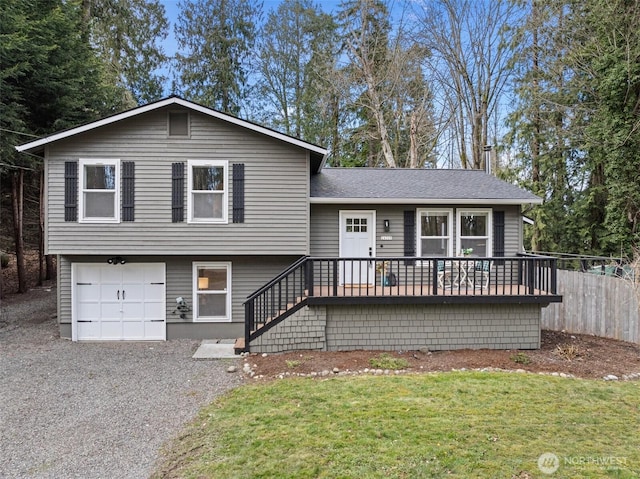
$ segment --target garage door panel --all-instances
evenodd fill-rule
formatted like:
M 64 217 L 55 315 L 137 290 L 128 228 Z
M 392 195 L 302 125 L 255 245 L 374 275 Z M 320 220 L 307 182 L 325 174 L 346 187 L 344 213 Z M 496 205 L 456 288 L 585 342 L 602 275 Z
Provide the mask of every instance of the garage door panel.
M 79 322 L 77 325 L 78 332 L 78 336 L 82 338 L 87 340 L 96 339 L 100 339 L 100 326 L 99 322 Z
M 86 321 L 100 320 L 100 306 L 99 302 L 82 302 L 77 305 L 77 313 L 79 318 Z
M 164 283 L 160 284 L 156 283 L 145 283 L 142 295 L 143 294 L 145 298 L 150 299 L 159 299 L 164 297 L 164 293 L 165 287 Z
M 144 317 L 150 320 L 155 320 L 162 319 L 165 314 L 165 310 L 164 303 L 158 302 L 146 302 L 144 305 Z
M 119 340 L 123 339 L 123 330 L 121 321 L 117 321 L 101 320 L 101 340 Z
M 74 281 L 74 309 L 73 314 L 77 340 L 166 340 L 165 276 L 165 265 L 161 263 L 128 263 L 124 265 L 88 264 L 76 264 L 73 269 Z
M 123 299 L 125 303 L 139 302 L 144 299 L 144 285 L 142 284 L 126 283 L 122 285 L 123 295 Z
M 144 309 L 144 304 L 139 302 L 137 303 L 129 303 L 123 304 L 122 312 L 122 316 L 123 320 L 128 321 L 141 321 L 145 318 Z
M 116 320 L 120 320 L 122 315 L 121 312 L 121 306 L 119 303 L 107 302 L 101 302 L 98 308 L 99 310 L 99 314 L 98 319 L 113 321 Z
M 107 284 L 118 285 L 122 283 L 122 269 L 120 269 L 120 265 L 103 265 L 99 267 L 100 273 L 100 282 L 103 284 Z
M 123 329 L 123 335 L 128 338 L 136 340 L 141 340 L 145 339 L 145 331 L 144 322 L 140 321 L 134 322 L 128 322 L 124 321 L 122 329 Z
M 76 282 L 76 290 L 81 298 L 83 302 L 98 302 L 101 297 L 101 286 L 98 284 L 84 283 L 80 282 Z

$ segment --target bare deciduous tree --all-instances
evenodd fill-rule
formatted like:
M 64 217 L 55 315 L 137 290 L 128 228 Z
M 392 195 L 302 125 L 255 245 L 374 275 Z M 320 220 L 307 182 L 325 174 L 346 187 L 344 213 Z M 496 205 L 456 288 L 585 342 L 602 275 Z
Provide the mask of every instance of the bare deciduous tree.
M 451 137 L 456 144 L 462 168 L 484 168 L 483 147 L 498 134 L 490 129 L 498 122 L 492 121 L 495 115 L 499 115 L 504 93 L 510 74 L 508 64 L 514 53 L 510 39 L 514 31 L 511 27 L 518 19 L 518 10 L 514 4 L 505 0 L 497 0 L 478 2 L 474 0 L 435 0 L 424 3 L 414 11 L 418 26 L 416 38 L 430 53 L 427 64 L 432 83 L 437 86 L 438 100 L 452 132 Z

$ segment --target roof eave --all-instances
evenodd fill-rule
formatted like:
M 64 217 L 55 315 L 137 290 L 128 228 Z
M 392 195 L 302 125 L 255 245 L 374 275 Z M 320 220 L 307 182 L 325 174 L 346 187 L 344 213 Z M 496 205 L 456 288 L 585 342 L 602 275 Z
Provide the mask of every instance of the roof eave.
M 527 199 L 514 199 L 477 198 L 472 199 L 456 198 L 452 198 L 448 199 L 444 198 L 437 199 L 429 198 L 348 198 L 326 197 L 310 197 L 310 203 L 315 204 L 407 204 L 452 205 L 467 205 L 475 203 L 479 203 L 497 205 L 538 205 L 543 203 L 543 200 L 539 198 Z
M 209 116 L 285 142 L 316 153 L 325 157 L 328 151 L 321 147 L 283 134 L 267 128 L 211 109 L 176 97 L 171 97 L 138 107 L 89 123 L 23 144 L 15 147 L 18 152 L 32 152 L 37 151 L 50 143 L 64 139 L 105 126 L 148 112 L 173 105 L 177 105 L 194 110 Z

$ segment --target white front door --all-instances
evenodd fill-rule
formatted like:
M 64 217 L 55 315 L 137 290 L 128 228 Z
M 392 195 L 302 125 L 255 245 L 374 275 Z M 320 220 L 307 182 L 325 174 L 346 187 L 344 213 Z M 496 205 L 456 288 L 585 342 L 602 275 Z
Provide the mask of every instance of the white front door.
M 340 258 L 369 258 L 375 256 L 375 211 L 340 211 Z M 348 285 L 373 285 L 375 280 L 375 272 L 373 268 L 373 261 L 342 261 L 340 265 L 340 274 L 341 284 Z
M 101 263 L 75 263 L 72 267 L 73 299 L 72 319 L 72 339 L 77 340 L 166 340 L 165 279 L 165 265 L 161 263 L 131 263 L 114 265 Z

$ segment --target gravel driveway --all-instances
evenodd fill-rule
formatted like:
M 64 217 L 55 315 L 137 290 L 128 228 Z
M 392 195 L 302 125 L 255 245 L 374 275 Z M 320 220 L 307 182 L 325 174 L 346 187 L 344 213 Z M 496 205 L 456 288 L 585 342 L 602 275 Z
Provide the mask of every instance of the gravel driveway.
M 238 360 L 194 360 L 190 358 L 200 342 L 188 340 L 147 343 L 74 343 L 59 338 L 55 318 L 55 291 L 33 290 L 26 301 L 3 303 L 0 308 L 0 478 L 147 478 L 152 471 L 163 444 L 174 437 L 202 406 L 243 381 L 239 373 L 226 373 L 227 368 Z

